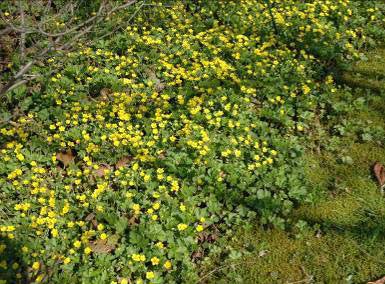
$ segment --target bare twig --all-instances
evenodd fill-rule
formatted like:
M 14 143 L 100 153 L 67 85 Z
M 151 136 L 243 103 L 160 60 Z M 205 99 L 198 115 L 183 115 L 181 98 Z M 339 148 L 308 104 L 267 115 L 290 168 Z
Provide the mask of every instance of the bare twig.
M 22 79 L 24 80 L 20 80 L 18 81 L 9 88 L 8 91 L 11 91 L 16 88 L 28 82 L 30 80 L 28 80 Z
M 138 0 L 132 0 L 128 2 L 119 6 L 115 7 L 108 11 L 104 12 L 106 5 L 106 1 L 102 1 L 102 2 L 96 15 L 92 17 L 80 24 L 68 30 L 61 33 L 52 34 L 44 31 L 41 26 L 38 26 L 38 29 L 27 29 L 24 27 L 18 27 L 14 26 L 11 22 L 5 20 L 9 27 L 16 31 L 25 35 L 27 33 L 32 33 L 38 31 L 39 33 L 49 37 L 56 37 L 56 40 L 53 42 L 30 61 L 21 68 L 4 86 L 0 88 L 0 97 L 10 90 L 11 90 L 24 83 L 26 79 L 22 78 L 25 74 L 40 58 L 44 56 L 49 52 L 53 50 L 66 50 L 72 47 L 76 43 L 79 38 L 92 31 L 93 28 L 105 18 L 118 11 L 126 8 L 136 3 Z M 66 35 L 75 31 L 79 33 L 77 35 L 67 40 L 65 44 L 60 45 L 62 38 Z M 85 25 L 92 23 L 89 27 L 85 27 Z M 0 17 L 4 19 L 2 14 L 0 12 Z M 86 28 L 80 31 L 78 30 L 84 27 Z
M 3 35 L 8 34 L 12 31 L 14 30 L 10 27 L 7 27 L 5 28 L 4 29 L 0 31 L 0 35 Z
M 143 1 L 135 11 L 125 23 L 125 25 L 129 24 L 132 20 L 142 8 L 146 5 L 145 1 Z M 107 33 L 97 39 L 102 39 L 111 35 L 115 33 L 123 27 L 120 25 L 112 30 L 111 32 Z
M 102 2 L 99 9 L 98 13 L 94 16 L 81 23 L 80 24 L 65 31 L 58 33 L 50 33 L 43 30 L 42 25 L 39 25 L 38 28 L 39 32 L 44 35 L 50 37 L 55 37 L 62 36 L 75 32 L 84 26 L 92 22 L 99 17 L 100 17 L 105 6 L 105 4 L 106 3 Z
M 21 61 L 23 62 L 25 59 L 25 32 L 21 32 L 20 37 L 20 49 Z M 25 21 L 24 8 L 21 0 L 19 0 L 19 6 L 21 22 L 22 27 L 26 26 L 25 25 Z
M 110 11 L 108 12 L 107 16 L 108 16 L 117 11 L 120 10 L 124 9 L 136 3 L 138 1 L 136 0 L 132 0 L 122 5 L 118 6 L 114 8 Z
M 22 67 L 21 68 L 16 75 L 13 76 L 8 82 L 8 83 L 3 86 L 0 90 L 0 96 L 4 95 L 4 94 L 10 90 L 11 90 L 20 85 L 19 81 L 22 81 L 22 78 L 25 73 L 28 72 L 31 67 L 36 63 L 38 59 L 42 57 L 51 51 L 53 44 L 50 45 L 50 46 L 45 49 L 37 56 Z M 60 39 L 58 37 L 57 41 Z
M 9 26 L 5 29 L 10 28 L 14 31 L 20 33 L 33 33 L 33 31 L 25 29 L 25 27 L 18 27 L 12 24 L 11 22 L 4 18 L 3 14 L 1 13 L 0 12 L 0 17 L 4 23 L 5 23 Z
M 133 19 L 137 14 L 143 7 L 159 7 L 159 5 L 157 4 L 146 3 L 146 1 L 143 1 L 135 11 L 130 17 L 130 18 L 125 21 L 124 24 L 126 25 L 130 24 Z M 115 33 L 123 28 L 125 26 L 120 25 L 116 27 L 111 31 L 105 34 L 104 34 L 100 37 L 98 37 L 98 39 L 102 39 L 107 37 Z M 163 4 L 162 7 L 169 8 L 170 8 L 173 6 L 169 4 Z
M 138 0 L 133 0 L 121 5 L 116 7 L 105 13 L 107 14 L 103 14 L 103 10 L 104 10 L 106 5 L 103 1 L 101 4 L 98 13 L 94 16 L 81 23 L 80 24 L 65 31 L 58 33 L 50 33 L 43 30 L 41 24 L 38 28 L 40 33 L 47 36 L 52 37 L 62 36 L 65 35 L 69 34 L 73 32 L 77 32 L 80 28 L 82 28 L 88 24 L 93 22 L 93 21 L 97 20 L 97 24 L 98 23 L 104 18 L 109 16 L 114 13 L 118 11 L 126 8 L 136 3 L 137 1 Z

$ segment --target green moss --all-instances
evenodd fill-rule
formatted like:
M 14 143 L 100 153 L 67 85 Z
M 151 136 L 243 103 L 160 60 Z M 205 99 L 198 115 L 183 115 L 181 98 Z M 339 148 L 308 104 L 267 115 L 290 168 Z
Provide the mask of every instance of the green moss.
M 350 72 L 346 72 L 342 77 L 342 79 L 345 83 L 354 87 L 364 88 L 368 89 L 372 89 L 378 91 L 384 90 L 385 88 L 385 82 L 380 80 L 373 79 L 369 79 L 365 77 L 360 74 L 355 74 Z
M 384 258 L 384 252 L 376 247 L 385 244 L 377 242 L 375 246 L 365 245 L 358 239 L 347 234 L 335 232 L 316 235 L 308 235 L 300 239 L 289 237 L 287 233 L 275 230 L 271 231 L 256 230 L 251 234 L 238 241 L 243 242 L 248 241 L 262 243 L 261 250 L 257 253 L 253 253 L 245 257 L 240 261 L 236 261 L 224 269 L 218 271 L 209 278 L 209 283 L 233 283 L 237 280 L 241 283 L 288 283 L 302 280 L 306 283 L 342 283 L 349 278 L 354 283 L 360 283 L 381 277 L 385 267 Z M 267 253 L 262 257 L 258 254 L 263 251 Z
M 309 225 L 303 230 L 292 230 L 285 232 L 277 229 L 265 230 L 259 227 L 249 231 L 242 231 L 237 233 L 232 241 L 235 248 L 254 247 L 251 253 L 238 261 L 230 261 L 229 266 L 214 273 L 210 278 L 210 283 L 232 283 L 238 279 L 238 283 L 284 283 L 309 280 L 309 283 L 361 283 L 381 277 L 385 270 L 385 201 L 378 188 L 370 176 L 369 166 L 376 153 L 381 153 L 384 159 L 385 154 L 379 146 L 363 144 L 353 144 L 350 148 L 355 164 L 351 165 L 340 164 L 327 155 L 313 155 L 307 159 L 312 162 L 309 167 L 314 169 L 309 176 L 314 187 L 323 187 L 325 194 L 315 205 L 304 206 L 296 210 L 293 215 L 293 219 L 306 221 Z M 265 256 L 260 257 L 262 250 L 267 252 Z M 343 189 L 336 189 L 338 182 Z
M 385 199 L 371 173 L 372 164 L 376 161 L 385 162 L 385 138 L 381 144 L 377 141 L 364 142 L 350 137 L 339 137 L 336 144 L 330 135 L 324 134 L 323 141 L 334 145 L 317 153 L 310 150 L 306 158 L 306 171 L 310 186 L 318 196 L 316 204 L 303 206 L 293 212 L 292 219 L 294 223 L 300 220 L 305 221 L 307 225 L 285 231 L 256 227 L 249 231 L 242 230 L 236 233 L 229 244 L 236 250 L 245 250 L 250 251 L 239 260 L 228 260 L 215 266 L 208 267 L 202 272 L 204 282 L 215 283 L 362 283 L 382 277 L 385 273 Z M 361 77 L 352 77 L 350 83 L 352 87 L 358 86 L 378 90 L 385 87 L 385 80 L 377 80 L 385 77 L 385 48 L 369 54 L 367 62 L 359 62 L 351 69 Z M 366 93 L 361 90 L 355 90 L 354 97 L 366 96 L 366 104 L 358 111 L 353 109 L 344 115 L 344 119 L 354 122 L 359 121 L 364 125 L 369 124 L 375 128 L 384 129 L 385 123 L 385 98 L 383 94 Z M 341 161 L 342 156 L 348 156 L 352 159 L 347 164 Z M 337 96 L 335 100 L 344 100 Z
M 385 90 L 385 48 L 380 48 L 371 52 L 367 55 L 367 59 L 358 62 L 352 65 L 349 71 L 345 72 L 341 77 L 342 81 L 347 84 L 353 87 L 357 87 L 366 89 L 370 89 L 378 91 L 382 91 Z

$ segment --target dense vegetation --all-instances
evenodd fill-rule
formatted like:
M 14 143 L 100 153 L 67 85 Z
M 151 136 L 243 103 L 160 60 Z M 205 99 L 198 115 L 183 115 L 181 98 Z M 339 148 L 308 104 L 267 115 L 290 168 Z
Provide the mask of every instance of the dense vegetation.
M 98 23 L 100 29 L 70 49 L 50 50 L 32 66 L 31 73 L 40 75 L 35 79 L 6 92 L 1 103 L 0 154 L 0 231 L 0 270 L 4 280 L 56 283 L 195 283 L 199 278 L 197 264 L 220 236 L 238 225 L 246 226 L 252 221 L 284 228 L 294 207 L 314 200 L 315 193 L 305 175 L 303 153 L 315 121 L 322 119 L 330 98 L 343 91 L 334 83 L 333 74 L 348 62 L 361 57 L 360 49 L 372 47 L 383 35 L 385 5 L 349 0 L 286 1 L 241 0 L 233 1 L 138 2 L 127 10 L 120 10 Z M 18 9 L 6 0 L 0 6 L 4 25 L 18 18 Z M 2 80 L 11 80 L 23 63 L 14 51 L 14 59 L 3 69 Z M 131 24 L 115 30 L 128 17 L 133 20 Z M 78 19 L 87 19 L 87 11 L 79 10 Z M 100 34 L 112 32 L 109 36 L 100 38 Z M 58 24 L 55 32 L 60 32 L 62 25 Z

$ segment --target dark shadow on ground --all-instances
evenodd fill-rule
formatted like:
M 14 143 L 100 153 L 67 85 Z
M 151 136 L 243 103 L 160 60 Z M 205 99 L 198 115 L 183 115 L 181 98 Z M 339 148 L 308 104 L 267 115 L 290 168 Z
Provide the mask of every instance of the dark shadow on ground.
M 27 266 L 23 261 L 21 255 L 22 244 L 19 244 L 15 239 L 9 239 L 6 235 L 5 237 L 0 235 L 0 282 L 5 280 L 5 283 L 15 283 L 22 284 L 31 283 L 28 280 Z

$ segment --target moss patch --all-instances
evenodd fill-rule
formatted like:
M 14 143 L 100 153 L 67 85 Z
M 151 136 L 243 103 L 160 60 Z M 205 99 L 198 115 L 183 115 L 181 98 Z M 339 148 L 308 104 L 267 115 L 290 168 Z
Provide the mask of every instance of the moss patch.
M 291 215 L 294 222 L 299 222 L 297 228 L 285 231 L 255 227 L 247 231 L 243 230 L 236 232 L 230 242 L 232 249 L 247 251 L 243 256 L 236 260 L 227 260 L 214 267 L 206 267 L 206 271 L 202 272 L 202 282 L 215 283 L 362 283 L 382 277 L 385 273 L 385 198 L 372 176 L 371 167 L 376 160 L 385 163 L 385 137 L 368 141 L 364 141 L 355 134 L 336 138 L 327 128 L 321 142 L 332 144 L 316 153 L 310 149 L 306 159 L 306 169 L 310 185 L 317 196 L 315 204 L 300 207 Z M 342 118 L 361 128 L 370 124 L 370 131 L 384 131 L 385 123 L 385 95 L 378 90 L 385 89 L 385 48 L 368 54 L 368 60 L 355 64 L 346 76 L 351 79 L 345 80 L 352 87 L 366 88 L 373 91 L 354 90 L 353 97 L 365 97 L 365 103 L 359 110 L 351 109 L 341 117 L 334 117 L 334 123 Z M 336 98 L 340 104 L 343 98 Z

